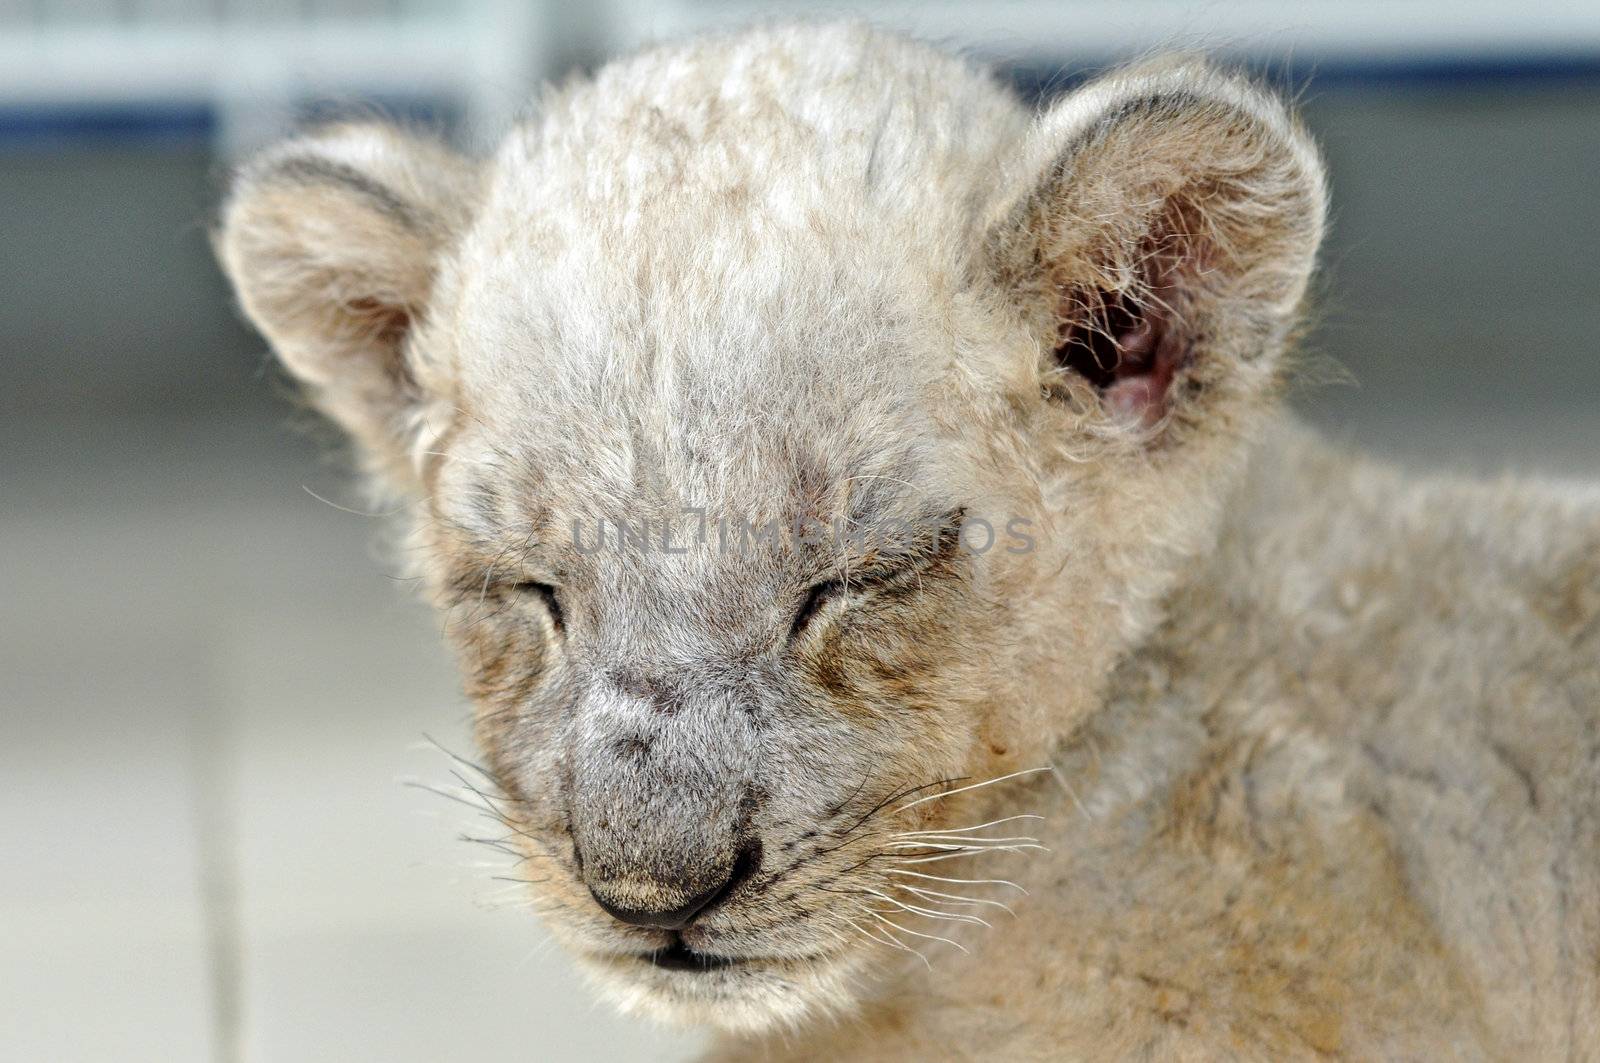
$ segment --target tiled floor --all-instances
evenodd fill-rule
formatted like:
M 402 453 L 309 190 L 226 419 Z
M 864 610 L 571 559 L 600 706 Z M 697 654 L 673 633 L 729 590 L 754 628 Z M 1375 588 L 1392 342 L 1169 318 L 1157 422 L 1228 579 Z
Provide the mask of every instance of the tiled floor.
M 401 780 L 447 780 L 447 762 L 422 736 L 464 749 L 465 709 L 433 624 L 376 549 L 378 522 L 325 505 L 306 490 L 350 503 L 341 472 L 280 427 L 281 412 L 187 425 L 139 421 L 1 428 L 5 501 L 0 517 L 0 694 L 4 700 L 0 766 L 0 1060 L 438 1061 L 477 1058 L 555 1061 L 683 1058 L 695 1040 L 626 1021 L 594 1008 L 567 961 L 525 912 L 484 907 L 506 889 L 456 835 L 472 814 Z M 1481 470 L 1510 465 L 1593 475 L 1600 462 L 1600 417 L 1585 405 L 1493 419 L 1417 411 L 1367 415 L 1344 430 L 1390 451 Z

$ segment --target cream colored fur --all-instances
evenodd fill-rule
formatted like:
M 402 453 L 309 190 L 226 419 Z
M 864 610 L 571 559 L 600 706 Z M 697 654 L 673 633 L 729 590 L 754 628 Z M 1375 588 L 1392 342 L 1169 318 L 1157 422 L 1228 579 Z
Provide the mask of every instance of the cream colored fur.
M 466 160 L 392 128 L 337 126 L 277 147 L 240 174 L 217 240 L 244 307 L 323 408 L 353 434 L 381 486 L 406 500 L 413 562 L 442 611 L 478 713 L 481 789 L 547 920 L 608 998 L 630 1010 L 719 1028 L 723 1059 L 1600 1058 L 1600 493 L 1588 486 L 1412 480 L 1328 446 L 1281 414 L 1277 398 L 1324 221 L 1322 163 L 1280 101 L 1192 59 L 1161 60 L 1108 76 L 1033 117 L 982 70 L 919 44 L 849 25 L 775 27 L 647 51 L 553 94 L 488 160 Z M 688 506 L 740 521 L 840 520 L 866 530 L 951 514 L 1029 528 L 1031 549 L 761 541 L 751 551 L 581 550 L 602 519 L 673 521 Z M 615 919 L 604 910 L 683 911 L 717 898 L 677 931 Z
M 1416 480 L 1330 447 L 1302 429 L 1282 425 L 1259 450 L 1212 553 L 1170 600 L 1168 619 L 1115 670 L 1101 712 L 1052 758 L 1053 772 L 973 809 L 974 822 L 1024 811 L 1044 813 L 1051 853 L 972 860 L 973 873 L 1015 879 L 1030 894 L 1005 898 L 1017 915 L 952 932 L 972 953 L 934 952 L 932 973 L 911 962 L 861 1017 L 808 1037 L 729 1046 L 718 1058 L 829 1059 L 1595 1059 L 1600 1046 L 1600 491 L 1568 484 Z

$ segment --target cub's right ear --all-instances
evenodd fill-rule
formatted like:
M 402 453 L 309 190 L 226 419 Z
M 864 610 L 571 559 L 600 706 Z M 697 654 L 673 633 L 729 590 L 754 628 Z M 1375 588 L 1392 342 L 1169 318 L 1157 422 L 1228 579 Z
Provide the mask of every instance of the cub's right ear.
M 405 451 L 430 382 L 412 340 L 428 309 L 442 255 L 468 223 L 478 198 L 477 166 L 440 145 L 382 125 L 336 126 L 272 149 L 239 171 L 225 206 L 214 244 L 246 315 L 263 333 L 287 368 L 308 387 L 313 401 L 357 440 L 367 459 L 397 487 L 405 487 L 412 475 Z

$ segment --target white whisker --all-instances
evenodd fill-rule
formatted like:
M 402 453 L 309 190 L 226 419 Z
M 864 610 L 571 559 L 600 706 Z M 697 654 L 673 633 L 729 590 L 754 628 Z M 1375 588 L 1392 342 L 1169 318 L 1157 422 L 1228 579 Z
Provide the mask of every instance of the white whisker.
M 991 925 L 979 917 L 967 914 L 943 912 L 908 904 L 879 891 L 868 888 L 862 891 L 894 905 L 901 910 L 931 918 L 935 918 L 975 923 L 987 927 Z
M 967 827 L 950 828 L 942 830 L 925 830 L 913 832 L 905 832 L 925 835 L 964 834 L 1010 822 L 1027 819 L 1036 820 L 1042 820 L 1046 817 L 1035 814 L 1018 814 Z
M 928 934 L 908 929 L 890 920 L 882 913 L 870 908 L 863 907 L 862 910 L 882 922 L 905 934 L 929 940 L 940 941 L 951 945 L 964 953 L 970 954 L 969 950 L 954 940 L 937 935 Z
M 917 832 L 906 832 L 892 837 L 907 839 L 928 838 L 934 843 L 973 843 L 984 844 L 1039 843 L 1039 838 L 1028 836 L 994 837 L 959 835 L 934 835 Z
M 1061 786 L 1068 794 L 1082 815 L 1087 819 L 1093 818 L 1075 790 L 1058 768 L 1053 766 L 1050 770 Z
M 1043 845 L 1033 842 L 984 845 L 963 843 L 906 841 L 892 843 L 886 847 L 892 850 L 937 850 L 971 852 L 1012 851 L 1035 850 L 1048 851 Z
M 969 897 L 920 888 L 897 882 L 893 887 L 903 890 L 926 900 L 943 900 L 958 904 L 988 906 L 996 907 L 1015 917 L 1014 911 L 1007 905 L 997 900 Z
M 1046 766 L 1026 769 L 982 782 L 975 783 L 920 798 L 898 806 L 891 815 L 896 815 L 909 809 L 931 801 L 947 798 L 953 795 L 993 785 L 1024 776 L 1052 770 L 1051 766 Z
M 402 503 L 395 508 L 386 512 L 370 512 L 351 508 L 329 500 L 311 489 L 308 485 L 302 484 L 302 490 L 316 500 L 339 511 L 366 518 L 389 518 L 402 511 L 414 503 Z
M 886 874 L 912 877 L 925 880 L 964 885 L 996 885 L 1009 887 L 1018 891 L 1024 895 L 1028 895 L 1028 891 L 1018 884 L 1009 880 L 957 878 L 932 875 L 924 873 L 895 868 L 887 870 Z
M 900 856 L 895 858 L 902 864 L 911 865 L 936 862 L 979 855 L 985 852 L 1014 852 L 1019 850 L 1011 848 L 985 850 L 981 849 L 964 848 L 956 851 L 944 852 L 923 856 Z
M 931 961 L 920 951 L 902 942 L 889 931 L 883 929 L 881 938 L 875 934 L 867 934 L 871 939 L 917 956 L 931 972 L 932 966 Z M 878 917 L 869 909 L 862 906 L 858 906 L 862 912 Z M 863 929 L 858 925 L 852 922 L 859 929 Z M 868 933 L 864 929 L 862 933 Z

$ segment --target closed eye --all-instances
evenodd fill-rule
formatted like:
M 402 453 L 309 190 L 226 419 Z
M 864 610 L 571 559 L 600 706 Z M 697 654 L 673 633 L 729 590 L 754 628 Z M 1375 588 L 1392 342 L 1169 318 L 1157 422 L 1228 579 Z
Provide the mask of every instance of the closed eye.
M 828 599 L 845 588 L 842 580 L 833 579 L 814 584 L 808 590 L 792 621 L 789 636 L 791 640 L 798 638 Z
M 815 583 L 808 588 L 792 620 L 789 635 L 791 641 L 799 638 L 832 597 L 852 589 L 868 591 L 890 592 L 909 587 L 921 588 L 925 577 L 946 568 L 960 545 L 960 529 L 965 516 L 964 508 L 956 508 L 938 518 L 922 522 L 927 533 L 920 541 L 915 541 L 897 551 L 888 551 L 878 560 L 894 562 L 853 570 L 846 578 L 832 578 Z
M 518 593 L 539 598 L 545 606 L 553 626 L 557 633 L 565 634 L 564 615 L 555 586 L 539 581 L 523 581 L 512 585 L 511 589 Z

